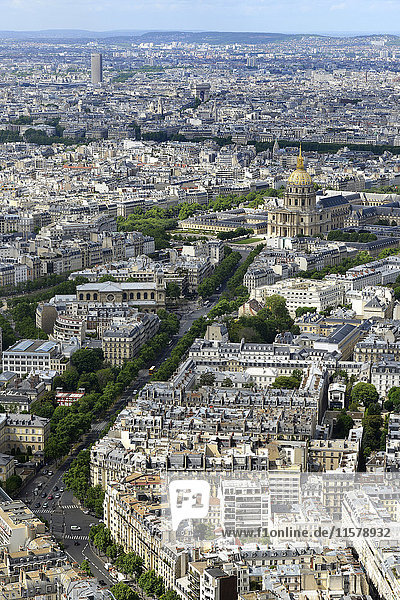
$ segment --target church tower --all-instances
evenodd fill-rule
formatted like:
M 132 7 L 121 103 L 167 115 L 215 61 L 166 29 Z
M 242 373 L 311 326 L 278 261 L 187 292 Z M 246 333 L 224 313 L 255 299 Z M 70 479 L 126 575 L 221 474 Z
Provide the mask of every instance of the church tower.
M 275 139 L 275 140 L 272 151 L 272 155 L 275 160 L 278 157 L 280 149 L 279 144 L 277 139 Z

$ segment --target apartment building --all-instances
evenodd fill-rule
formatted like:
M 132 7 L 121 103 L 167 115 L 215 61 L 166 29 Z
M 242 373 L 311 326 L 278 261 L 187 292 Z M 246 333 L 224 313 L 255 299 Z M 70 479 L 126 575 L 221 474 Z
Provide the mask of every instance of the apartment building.
M 376 334 L 371 333 L 355 345 L 354 350 L 353 361 L 379 363 L 398 360 L 400 356 L 400 341 L 388 341 Z
M 255 289 L 252 294 L 255 299 L 264 303 L 266 302 L 269 296 L 278 295 L 283 297 L 286 301 L 286 307 L 291 315 L 295 316 L 297 308 L 306 306 L 311 307 L 315 307 L 318 313 L 325 310 L 329 307 L 334 308 L 344 303 L 344 286 L 340 284 L 329 282 L 326 280 L 317 281 L 298 278 L 277 282 L 272 285 L 264 286 Z
M 383 360 L 376 362 L 371 365 L 371 382 L 376 388 L 379 394 L 382 398 L 387 397 L 389 390 L 393 387 L 400 387 L 400 366 L 398 362 L 389 358 L 390 354 L 382 356 Z
M 11 552 L 16 552 L 24 548 L 30 541 L 39 536 L 45 534 L 45 524 L 20 500 L 10 500 L 9 502 L 0 502 L 0 544 L 6 547 Z
M 310 471 L 317 471 L 322 472 L 339 470 L 343 471 L 351 471 L 355 472 L 357 470 L 362 434 L 362 427 L 357 437 L 356 435 L 356 440 L 346 439 L 316 440 L 310 440 L 308 448 L 308 462 Z
M 143 565 L 146 570 L 154 569 L 158 575 L 161 575 L 167 588 L 173 588 L 176 579 L 184 575 L 187 569 L 188 555 L 182 545 L 175 546 L 163 537 L 160 501 L 161 487 L 161 481 L 158 475 L 135 473 L 121 483 L 111 483 L 106 487 L 104 505 L 104 521 L 116 543 L 122 545 L 125 552 L 136 552 L 143 560 Z
M 2 263 L 0 266 L 0 287 L 15 285 L 15 268 L 13 264 Z
M 395 503 L 399 508 L 399 492 L 397 486 L 382 487 L 374 486 L 374 489 L 353 491 L 346 493 L 343 502 L 343 523 L 344 527 L 364 528 L 368 531 L 368 527 L 378 528 L 382 527 L 388 533 L 383 544 L 376 536 L 367 537 L 355 537 L 352 544 L 369 578 L 375 586 L 380 597 L 390 600 L 397 600 L 400 596 L 400 581 L 398 575 L 398 571 L 400 567 L 400 559 L 398 551 L 398 517 L 393 518 L 385 505 L 385 498 L 389 497 L 391 504 Z
M 138 313 L 135 317 L 128 320 L 122 319 L 115 319 L 111 327 L 104 332 L 102 339 L 102 347 L 104 354 L 105 360 L 109 362 L 114 366 L 122 366 L 125 362 L 133 359 L 137 354 L 142 346 L 157 333 L 159 326 L 159 319 L 156 315 L 149 313 Z
M 322 363 L 329 372 L 336 370 L 338 357 L 326 350 L 298 346 L 290 335 L 287 340 L 277 341 L 272 344 L 259 343 L 233 342 L 199 339 L 194 342 L 189 350 L 189 357 L 197 367 L 201 366 L 221 371 L 241 372 L 246 371 L 254 378 L 259 377 L 259 383 L 266 384 L 271 384 L 277 375 L 291 375 L 294 369 L 306 369 L 313 363 L 317 365 Z M 272 374 L 267 372 L 272 369 Z
M 49 419 L 28 414 L 20 414 L 5 413 L 0 416 L 0 442 L 2 451 L 9 453 L 13 450 L 25 453 L 29 451 L 35 454 L 44 452 L 45 445 L 50 434 L 50 423 Z
M 366 286 L 359 290 L 346 290 L 346 303 L 351 304 L 351 307 L 358 317 L 365 319 L 386 319 L 391 318 L 393 313 L 394 299 L 393 291 L 390 288 L 382 286 Z
M 30 572 L 40 570 L 44 570 L 67 564 L 67 558 L 65 552 L 52 540 L 48 534 L 39 533 L 40 537 L 28 541 L 24 549 L 12 552 L 9 547 L 3 547 L 0 554 L 0 576 L 3 580 L 15 578 L 20 576 L 21 572 Z
M 76 338 L 81 345 L 84 340 L 86 333 L 86 322 L 84 318 L 76 316 L 66 315 L 59 314 L 54 323 L 53 331 L 51 337 L 55 342 L 68 343 L 71 338 Z
M 237 575 L 229 574 L 222 568 L 217 566 L 208 566 L 206 561 L 203 562 L 194 562 L 190 563 L 188 576 L 189 584 L 188 597 L 191 600 L 236 600 L 238 596 L 237 585 Z
M 400 464 L 400 415 L 395 414 L 391 413 L 389 417 L 388 428 L 388 433 L 386 439 L 386 464 L 389 470 L 398 471 Z
M 59 373 L 64 372 L 69 364 L 69 359 L 64 356 L 60 349 L 60 345 L 54 341 L 32 340 L 20 340 L 3 352 L 2 357 L 2 367 L 3 371 L 9 371 L 22 376 L 34 371 L 40 371 L 53 370 Z
M 252 269 L 251 267 L 247 270 L 243 280 L 243 284 L 248 290 L 251 295 L 257 288 L 265 286 L 274 284 L 277 278 L 275 271 L 270 267 L 254 266 Z
M 3 483 L 11 476 L 15 473 L 15 467 L 16 461 L 13 456 L 7 455 L 9 454 L 0 453 L 0 481 Z

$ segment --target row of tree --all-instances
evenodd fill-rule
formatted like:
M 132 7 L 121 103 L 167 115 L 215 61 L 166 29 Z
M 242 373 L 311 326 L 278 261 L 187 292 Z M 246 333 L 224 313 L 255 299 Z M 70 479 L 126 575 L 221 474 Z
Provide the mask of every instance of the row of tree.
M 111 533 L 102 523 L 91 528 L 89 535 L 89 539 L 98 550 L 109 558 L 118 572 L 122 573 L 136 580 L 139 587 L 149 596 L 155 597 L 161 600 L 178 600 L 177 594 L 170 590 L 166 590 L 162 576 L 157 576 L 154 570 L 144 571 L 142 558 L 134 552 L 125 553 L 123 547 L 115 543 L 112 538 Z M 125 583 L 121 582 L 112 587 L 112 591 L 117 600 L 139 600 L 139 596 Z
M 208 314 L 208 319 L 213 319 L 219 316 L 228 315 L 236 312 L 241 305 L 249 299 L 249 293 L 247 289 L 243 284 L 244 276 L 248 268 L 252 263 L 257 255 L 261 252 L 263 245 L 259 244 L 255 249 L 251 251 L 249 255 L 237 269 L 231 278 L 227 282 L 226 288 L 219 301 Z
M 69 273 L 65 273 L 61 275 L 53 274 L 43 276 L 31 281 L 31 280 L 20 282 L 14 286 L 2 286 L 2 294 L 5 296 L 14 295 L 22 293 L 31 292 L 45 288 L 54 286 L 64 282 Z
M 95 486 L 91 486 L 90 481 L 90 449 L 81 451 L 71 465 L 69 469 L 64 476 L 64 481 L 68 489 L 72 491 L 75 497 L 79 499 L 84 506 L 96 514 L 100 519 L 103 514 L 104 491 L 100 485 Z
M 81 435 L 89 430 L 94 419 L 105 413 L 112 405 L 116 399 L 138 374 L 139 370 L 154 361 L 156 357 L 168 344 L 170 339 L 179 330 L 179 322 L 176 316 L 164 310 L 158 312 L 160 320 L 160 326 L 159 333 L 143 346 L 134 360 L 126 362 L 122 368 L 111 367 L 103 362 L 103 355 L 100 349 L 82 349 L 76 352 L 71 358 L 72 365 L 59 378 L 55 378 L 54 385 L 72 391 L 84 387 L 86 392 L 82 399 L 68 407 L 56 405 L 54 393 L 48 393 L 30 406 L 33 413 L 50 419 L 51 427 L 50 436 L 45 449 L 45 456 L 50 459 L 56 459 L 66 454 L 72 445 Z
M 251 192 L 247 194 L 237 194 L 231 193 L 217 196 L 215 200 L 209 201 L 207 205 L 194 203 L 190 204 L 186 203 L 180 206 L 178 217 L 180 221 L 194 215 L 198 211 L 209 211 L 218 212 L 235 208 L 242 204 L 255 208 L 265 203 L 265 198 L 270 197 L 282 197 L 284 188 L 278 190 L 271 188 L 267 188 L 256 192 Z M 221 237 L 218 235 L 219 239 L 231 239 L 231 237 Z
M 239 237 L 248 236 L 253 233 L 254 233 L 254 230 L 250 228 L 240 227 L 239 227 L 232 231 L 226 231 L 220 232 L 217 234 L 217 238 L 221 240 L 229 240 L 234 239 Z
M 249 266 L 253 263 L 255 259 L 262 250 L 264 246 L 263 244 L 259 244 L 252 250 L 248 256 L 240 265 L 236 270 L 233 276 L 228 280 L 227 285 L 227 292 L 224 292 L 223 297 L 235 298 L 240 297 L 248 297 L 249 296 L 247 288 L 243 286 L 243 280 Z
M 214 272 L 201 283 L 198 288 L 198 294 L 203 298 L 207 298 L 214 294 L 219 286 L 224 283 L 227 278 L 234 272 L 237 265 L 241 261 L 241 256 L 239 252 L 232 252 L 229 248 L 225 248 L 225 257 L 215 269 Z
M 153 376 L 152 379 L 158 381 L 167 381 L 178 367 L 183 357 L 193 343 L 196 338 L 203 337 L 206 331 L 207 325 L 207 320 L 203 317 L 202 317 L 194 321 L 188 332 L 183 336 L 181 338 L 169 356 L 162 364 Z
M 375 155 L 381 155 L 387 152 L 397 155 L 400 154 L 400 147 L 387 144 L 383 145 L 379 145 L 359 143 L 346 143 L 346 147 L 353 151 L 368 152 Z M 343 143 L 327 142 L 320 142 L 302 141 L 301 144 L 303 152 L 317 152 L 321 154 L 328 153 L 332 154 L 337 152 L 343 147 Z M 263 152 L 269 149 L 272 150 L 274 142 L 261 142 L 249 141 L 247 145 L 254 145 L 256 149 L 257 153 Z M 284 140 L 279 139 L 279 144 L 281 148 L 290 147 L 299 147 L 300 143 L 292 140 Z M 369 188 L 368 192 L 372 192 Z
M 377 236 L 372 233 L 367 231 L 355 232 L 347 232 L 340 230 L 332 230 L 328 233 L 327 238 L 329 240 L 336 241 L 353 242 L 366 243 L 377 240 Z
M 311 279 L 322 280 L 327 274 L 336 273 L 340 274 L 344 274 L 351 268 L 359 265 L 366 264 L 375 260 L 365 251 L 360 251 L 355 258 L 346 258 L 338 265 L 324 267 L 322 270 L 302 271 L 296 274 L 297 277 Z

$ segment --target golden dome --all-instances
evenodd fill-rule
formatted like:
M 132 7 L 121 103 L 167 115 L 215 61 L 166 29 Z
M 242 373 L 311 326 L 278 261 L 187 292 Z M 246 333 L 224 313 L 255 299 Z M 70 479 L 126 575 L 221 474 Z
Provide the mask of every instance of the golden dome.
M 305 186 L 312 185 L 312 181 L 311 177 L 307 171 L 305 170 L 304 163 L 302 155 L 301 146 L 300 148 L 299 155 L 297 161 L 297 166 L 296 170 L 292 172 L 288 179 L 288 184 L 292 185 L 301 186 Z

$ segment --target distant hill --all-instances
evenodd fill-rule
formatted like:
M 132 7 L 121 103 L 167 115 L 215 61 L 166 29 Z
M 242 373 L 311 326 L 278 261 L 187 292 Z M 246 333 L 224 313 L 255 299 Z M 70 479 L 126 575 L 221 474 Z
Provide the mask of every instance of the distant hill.
M 146 30 L 132 30 L 98 31 L 67 29 L 58 29 L 54 30 L 22 31 L 0 31 L 0 38 L 21 40 L 28 39 L 101 39 L 113 37 L 137 37 L 146 32 Z
M 272 42 L 288 40 L 296 36 L 278 33 L 236 32 L 214 32 L 172 31 L 155 31 L 119 30 L 98 32 L 98 31 L 59 29 L 61 30 L 19 31 L 0 31 L 0 39 L 30 40 L 35 39 L 68 40 L 93 39 L 105 40 L 112 38 L 135 39 L 135 41 L 145 42 L 166 43 L 176 41 L 191 43 L 226 44 L 236 43 L 251 44 L 264 44 Z
M 242 44 L 266 44 L 274 42 L 287 41 L 298 38 L 318 39 L 322 37 L 326 39 L 344 37 L 367 43 L 373 39 L 385 37 L 389 44 L 400 44 L 400 37 L 392 34 L 343 34 L 339 35 L 329 34 L 291 34 L 260 32 L 225 32 L 203 31 L 165 31 L 131 30 L 96 31 L 65 29 L 57 29 L 55 30 L 23 31 L 0 31 L 0 39 L 29 40 L 35 39 L 71 42 L 79 40 L 100 40 L 104 42 L 108 40 L 128 40 L 139 42 L 169 43 L 175 41 L 189 43 L 222 45 L 235 43 Z

